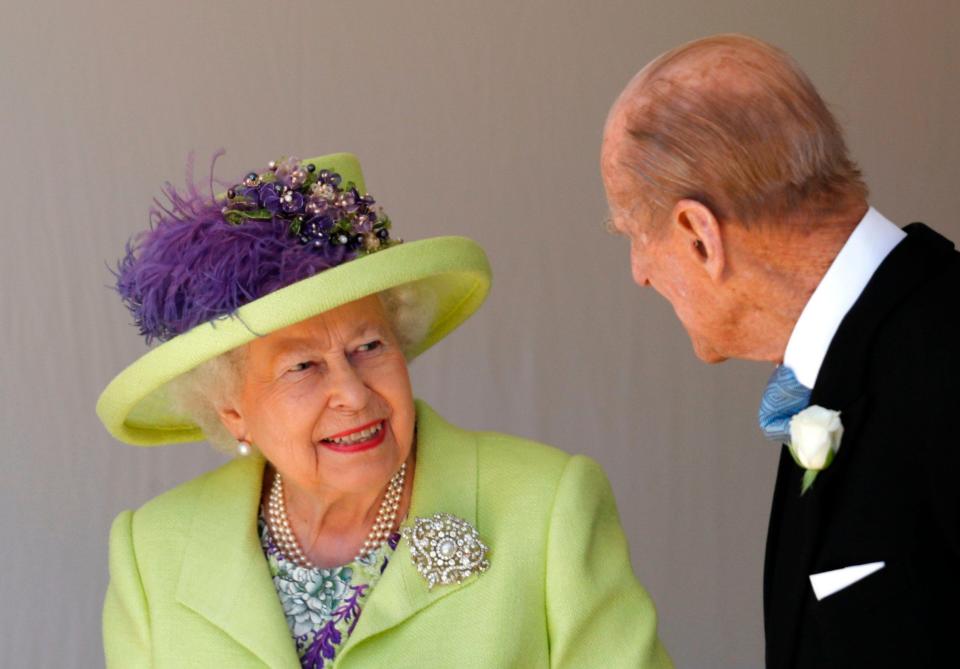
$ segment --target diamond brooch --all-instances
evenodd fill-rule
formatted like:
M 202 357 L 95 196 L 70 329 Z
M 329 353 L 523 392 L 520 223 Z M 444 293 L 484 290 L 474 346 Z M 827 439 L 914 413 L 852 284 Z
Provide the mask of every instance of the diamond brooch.
M 437 513 L 427 518 L 417 517 L 413 526 L 404 528 L 401 535 L 409 542 L 412 561 L 421 575 L 427 582 L 430 590 L 437 584 L 447 585 L 461 582 L 476 573 L 484 573 L 489 567 L 489 561 L 486 556 L 489 549 L 481 539 L 476 529 L 467 521 L 448 513 Z

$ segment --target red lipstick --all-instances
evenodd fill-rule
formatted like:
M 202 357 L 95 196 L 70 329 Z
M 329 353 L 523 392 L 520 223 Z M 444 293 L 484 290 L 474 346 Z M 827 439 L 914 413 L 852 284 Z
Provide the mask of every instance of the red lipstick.
M 384 441 L 386 434 L 386 424 L 385 420 L 380 420 L 369 423 L 360 427 L 336 434 L 321 440 L 321 444 L 325 447 L 336 452 L 343 453 L 354 453 L 369 450 L 377 447 Z M 363 441 L 347 443 L 337 443 L 331 440 L 346 438 L 368 429 L 375 427 L 379 425 L 379 430 L 369 438 Z

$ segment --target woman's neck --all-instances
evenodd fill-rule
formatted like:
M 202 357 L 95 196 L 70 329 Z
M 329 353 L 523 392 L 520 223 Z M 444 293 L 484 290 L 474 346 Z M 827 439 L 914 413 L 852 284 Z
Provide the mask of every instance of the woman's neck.
M 345 493 L 341 491 L 306 491 L 284 478 L 283 483 L 287 519 L 305 556 L 316 566 L 322 568 L 344 565 L 353 561 L 368 535 L 378 515 L 389 485 L 385 484 L 381 490 L 362 493 Z M 408 457 L 404 486 L 396 516 L 397 526 L 406 515 L 409 507 L 413 484 L 415 463 L 414 448 Z M 276 471 L 269 465 L 264 477 L 262 502 L 266 507 Z

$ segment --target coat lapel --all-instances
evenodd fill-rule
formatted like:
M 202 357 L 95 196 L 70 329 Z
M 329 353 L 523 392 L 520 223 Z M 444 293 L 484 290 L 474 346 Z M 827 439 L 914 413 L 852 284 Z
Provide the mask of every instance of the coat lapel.
M 425 403 L 417 401 L 417 447 L 415 477 L 411 506 L 404 526 L 411 525 L 415 518 L 429 516 L 438 512 L 448 512 L 466 520 L 483 534 L 483 528 L 477 526 L 477 447 L 473 436 L 445 422 Z M 412 562 L 407 542 L 403 539 L 395 552 L 387 568 L 365 604 L 357 625 L 346 644 L 338 653 L 336 664 L 340 663 L 353 649 L 379 634 L 400 624 L 433 603 L 470 585 L 477 579 L 476 575 L 457 585 L 438 585 L 428 591 L 426 581 L 420 576 Z
M 851 451 L 861 446 L 858 435 L 869 412 L 869 389 L 867 381 L 872 342 L 886 317 L 923 283 L 936 274 L 953 251 L 953 244 L 921 223 L 907 226 L 908 235 L 881 264 L 857 301 L 842 321 L 829 347 L 811 396 L 811 403 L 840 411 L 845 429 L 841 447 L 832 466 L 821 473 L 807 494 L 800 496 L 802 470 L 793 461 L 785 446 L 781 456 L 768 535 L 764 590 L 768 645 L 779 659 L 796 657 L 804 607 L 812 596 L 807 577 L 819 549 L 822 528 L 829 517 L 832 495 Z M 768 649 L 768 663 L 775 662 Z
M 299 666 L 295 648 L 259 542 L 257 524 L 264 460 L 258 456 L 235 460 L 211 475 L 204 486 L 190 530 L 176 593 L 178 601 L 207 619 L 271 667 Z

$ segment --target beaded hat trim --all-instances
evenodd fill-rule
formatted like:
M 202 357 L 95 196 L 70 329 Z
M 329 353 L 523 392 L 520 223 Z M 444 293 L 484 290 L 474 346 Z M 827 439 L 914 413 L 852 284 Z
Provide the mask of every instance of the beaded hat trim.
M 325 169 L 318 170 L 313 162 L 304 164 L 299 158 L 286 158 L 279 161 L 270 161 L 267 173 L 249 172 L 241 183 L 227 190 L 227 204 L 222 210 L 225 220 L 238 226 L 248 220 L 269 220 L 285 223 L 290 234 L 313 251 L 323 252 L 338 247 L 365 254 L 386 248 L 398 242 L 390 239 L 391 222 L 381 208 L 374 209 L 375 199 L 368 193 L 361 195 L 353 182 L 343 184 L 341 174 Z

